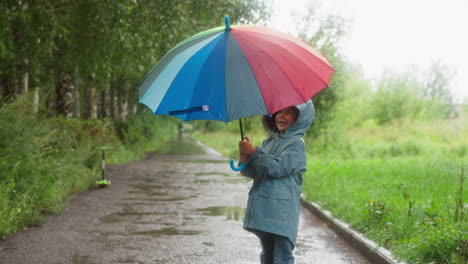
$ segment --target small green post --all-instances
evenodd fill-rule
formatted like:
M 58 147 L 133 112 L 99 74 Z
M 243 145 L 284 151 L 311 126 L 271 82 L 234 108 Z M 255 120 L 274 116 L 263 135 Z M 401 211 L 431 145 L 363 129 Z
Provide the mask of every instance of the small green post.
M 105 162 L 106 156 L 105 151 L 111 149 L 110 147 L 99 147 L 96 149 L 101 150 L 102 150 L 102 155 L 101 170 L 102 168 L 101 175 L 101 180 L 97 181 L 96 182 L 96 186 L 100 188 L 104 188 L 111 185 L 111 181 L 106 179 L 105 176 Z

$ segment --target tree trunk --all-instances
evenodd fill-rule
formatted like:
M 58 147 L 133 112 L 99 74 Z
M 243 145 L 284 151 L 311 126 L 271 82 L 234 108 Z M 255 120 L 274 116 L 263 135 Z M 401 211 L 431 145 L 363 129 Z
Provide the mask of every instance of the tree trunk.
M 57 105 L 56 103 L 58 113 L 63 115 L 68 118 L 71 118 L 73 115 L 73 107 L 72 102 L 73 96 L 74 86 L 71 81 L 71 78 L 69 74 L 64 74 L 57 86 L 57 99 L 56 97 Z
M 69 90 L 67 91 L 66 98 L 66 104 L 67 106 L 65 116 L 69 119 L 73 117 L 74 117 L 74 106 L 75 106 L 74 102 L 74 98 L 75 90 L 77 89 L 75 85 L 71 83 L 69 85 Z
M 24 95 L 28 93 L 29 89 L 29 73 L 27 72 L 25 72 L 22 77 L 21 95 Z
M 120 99 L 121 99 L 120 105 L 121 107 L 121 120 L 126 121 L 129 115 L 129 107 L 128 103 L 129 99 L 128 92 L 130 88 L 130 82 L 127 80 L 124 85 L 124 90 L 122 95 Z
M 57 95 L 54 93 L 48 93 L 46 97 L 46 104 L 45 108 L 47 112 L 47 117 L 49 117 L 50 118 L 55 116 L 57 112 L 57 101 L 56 99 L 58 95 Z
M 89 88 L 88 107 L 88 118 L 92 119 L 96 119 L 97 118 L 98 106 L 98 96 L 96 87 L 93 84 L 93 87 Z
M 20 94 L 23 95 L 27 94 L 29 90 L 29 76 L 28 65 L 29 63 L 27 59 L 26 59 L 23 61 L 24 65 L 24 72 L 22 76 L 21 83 L 21 87 Z
M 20 95 L 19 89 L 20 81 L 21 80 L 15 79 L 12 82 L 12 87 L 13 95 L 14 93 L 15 97 L 19 97 Z
M 72 104 L 73 102 L 73 116 L 76 118 L 80 118 L 81 116 L 81 107 L 80 88 L 78 84 L 78 67 L 75 68 L 74 81 L 74 86 Z
M 102 108 L 102 116 L 105 117 L 111 117 L 111 96 L 110 87 L 111 87 L 110 83 L 108 84 L 107 84 L 103 92 L 101 98 L 102 98 L 101 102 Z
M 39 87 L 35 87 L 34 89 L 33 98 L 33 112 L 35 115 L 38 111 L 39 105 L 40 92 L 40 88 Z
M 117 93 L 115 89 L 112 89 L 111 92 L 111 116 L 113 120 L 117 120 L 119 116 L 118 98 Z
M 11 97 L 14 93 L 13 83 L 9 77 L 4 77 L 1 82 L 2 90 L 2 96 L 6 98 L 7 98 Z
M 128 96 L 126 90 L 125 93 L 121 98 L 121 116 L 120 116 L 123 121 L 127 120 L 128 114 Z

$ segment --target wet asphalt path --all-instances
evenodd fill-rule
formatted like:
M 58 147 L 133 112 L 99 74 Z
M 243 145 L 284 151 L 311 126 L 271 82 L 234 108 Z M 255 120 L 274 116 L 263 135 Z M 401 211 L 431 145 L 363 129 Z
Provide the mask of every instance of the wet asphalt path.
M 238 174 L 230 171 L 226 158 L 212 151 L 202 155 L 153 155 L 143 161 L 109 167 L 107 174 L 112 181 L 112 188 L 92 190 L 79 194 L 65 210 L 63 214 L 49 217 L 44 225 L 19 232 L 8 240 L 0 242 L 0 263 L 16 264 L 65 263 L 82 264 L 107 263 L 259 263 L 258 255 L 260 247 L 256 237 L 242 229 L 242 221 L 250 182 Z M 295 254 L 297 263 L 339 264 L 344 263 L 368 263 L 367 261 L 306 210 L 302 210 L 300 229 Z

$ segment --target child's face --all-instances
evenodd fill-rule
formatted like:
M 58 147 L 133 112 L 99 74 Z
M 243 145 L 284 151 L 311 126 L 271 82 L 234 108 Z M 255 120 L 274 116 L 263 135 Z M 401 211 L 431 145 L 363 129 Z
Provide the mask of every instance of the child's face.
M 276 126 L 281 133 L 282 133 L 289 127 L 296 122 L 296 121 L 298 117 L 298 109 L 293 106 L 279 111 L 278 113 L 277 111 L 275 122 L 276 122 Z

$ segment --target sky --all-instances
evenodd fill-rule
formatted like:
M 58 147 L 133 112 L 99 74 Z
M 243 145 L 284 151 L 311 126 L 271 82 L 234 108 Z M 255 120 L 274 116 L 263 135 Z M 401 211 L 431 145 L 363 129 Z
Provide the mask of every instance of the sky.
M 452 91 L 457 101 L 461 102 L 464 98 L 468 100 L 468 0 L 274 0 L 272 19 L 269 26 L 293 35 L 296 34 L 297 18 L 305 14 L 308 6 L 319 7 L 317 14 L 338 14 L 347 20 L 349 24 L 347 35 L 340 44 L 341 52 L 352 62 L 362 66 L 366 78 L 373 79 L 379 77 L 386 68 L 399 72 L 405 72 L 415 65 L 420 72 L 427 71 L 431 61 L 438 60 L 448 66 L 455 74 L 452 84 Z

